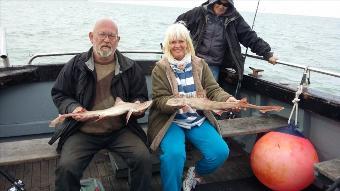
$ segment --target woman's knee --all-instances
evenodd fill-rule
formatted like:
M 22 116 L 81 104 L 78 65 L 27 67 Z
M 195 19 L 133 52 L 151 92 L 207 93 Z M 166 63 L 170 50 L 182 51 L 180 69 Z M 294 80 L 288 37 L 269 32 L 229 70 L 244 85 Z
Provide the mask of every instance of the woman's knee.
M 229 154 L 229 148 L 227 144 L 225 142 L 224 144 L 220 144 L 219 146 L 212 147 L 215 149 L 211 149 L 210 152 L 209 156 L 207 156 L 208 161 L 209 159 L 213 161 L 212 162 L 220 164 L 222 163 L 228 158 Z
M 184 148 L 183 150 L 179 149 L 168 149 L 162 153 L 160 158 L 162 162 L 176 161 L 176 163 L 179 162 L 177 163 L 185 162 L 186 158 L 186 154 Z
M 230 150 L 229 149 L 228 145 L 226 143 L 224 146 L 220 147 L 220 149 L 218 151 L 219 155 L 223 160 L 224 161 L 228 158 Z

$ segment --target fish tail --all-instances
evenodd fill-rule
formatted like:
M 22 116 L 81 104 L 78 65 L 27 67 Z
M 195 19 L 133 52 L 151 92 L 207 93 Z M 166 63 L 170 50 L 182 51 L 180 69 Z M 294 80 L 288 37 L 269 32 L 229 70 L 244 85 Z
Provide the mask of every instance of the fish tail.
M 51 122 L 50 120 L 49 127 L 53 127 L 54 128 L 58 125 L 62 123 L 65 119 L 65 117 L 64 116 L 59 114 L 59 116 L 53 120 Z

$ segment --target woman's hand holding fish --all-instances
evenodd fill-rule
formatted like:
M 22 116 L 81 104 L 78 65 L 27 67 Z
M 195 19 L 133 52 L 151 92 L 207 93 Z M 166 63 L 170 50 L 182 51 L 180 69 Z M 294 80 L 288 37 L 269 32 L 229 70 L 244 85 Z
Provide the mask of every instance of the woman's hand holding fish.
M 236 102 L 240 101 L 236 99 L 236 98 L 232 96 L 230 97 L 225 101 L 228 102 Z
M 226 101 L 227 102 L 238 102 L 241 100 L 238 100 L 234 97 L 233 96 L 229 97 Z M 238 107 L 234 107 L 236 108 L 232 108 L 231 111 L 234 112 L 240 112 L 240 109 L 242 108 Z

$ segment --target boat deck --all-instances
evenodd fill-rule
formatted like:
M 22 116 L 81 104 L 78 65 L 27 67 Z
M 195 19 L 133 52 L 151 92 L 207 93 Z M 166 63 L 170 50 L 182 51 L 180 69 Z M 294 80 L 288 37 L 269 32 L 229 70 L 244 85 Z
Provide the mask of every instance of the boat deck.
M 231 149 L 231 153 L 229 158 L 221 168 L 209 176 L 205 178 L 206 184 L 200 186 L 195 190 L 226 190 L 224 189 L 227 185 L 228 181 L 236 187 L 245 186 L 244 181 L 248 182 L 252 184 L 252 190 L 266 190 L 263 186 L 254 179 L 250 168 L 247 154 L 239 148 L 237 144 L 232 141 L 228 141 Z M 33 162 L 27 162 L 15 165 L 1 166 L 0 169 L 5 171 L 17 178 L 24 181 L 26 190 L 35 191 L 54 191 L 54 180 L 55 176 L 54 172 L 58 162 L 57 158 Z M 84 179 L 89 178 L 97 178 L 101 180 L 106 191 L 120 190 L 119 191 L 129 190 L 128 182 L 126 178 L 116 178 L 109 159 L 108 153 L 104 152 L 99 152 L 94 158 L 84 173 Z M 152 189 L 156 191 L 161 190 L 161 181 L 159 173 L 154 173 L 152 181 Z M 198 159 L 199 156 L 196 150 L 192 150 L 188 158 L 188 162 L 187 166 L 193 164 L 193 161 Z M 0 190 L 5 190 L 11 185 L 4 177 L 0 176 Z M 239 182 L 244 179 L 243 183 Z M 214 187 L 217 189 L 212 189 Z
M 222 167 L 215 172 L 205 178 L 205 184 L 200 185 L 195 188 L 195 191 L 247 191 L 265 191 L 269 189 L 264 186 L 254 177 L 249 164 L 249 157 L 247 153 L 243 151 L 237 143 L 231 140 L 227 140 L 231 150 L 229 158 Z M 26 190 L 31 191 L 54 191 L 54 180 L 55 176 L 54 172 L 58 162 L 57 158 L 39 161 L 5 166 L 1 166 L 0 169 L 5 171 L 24 182 Z M 94 158 L 86 170 L 85 170 L 83 179 L 92 178 L 96 178 L 100 179 L 106 191 L 128 191 L 129 189 L 127 178 L 116 178 L 107 152 L 99 152 Z M 161 191 L 161 181 L 159 173 L 154 173 L 152 180 L 152 191 Z M 186 166 L 190 166 L 195 160 L 199 159 L 199 153 L 195 150 L 191 150 L 188 158 Z M 0 176 L 0 190 L 6 190 L 11 184 L 2 176 Z M 313 187 L 310 187 L 304 190 L 312 191 L 319 190 Z

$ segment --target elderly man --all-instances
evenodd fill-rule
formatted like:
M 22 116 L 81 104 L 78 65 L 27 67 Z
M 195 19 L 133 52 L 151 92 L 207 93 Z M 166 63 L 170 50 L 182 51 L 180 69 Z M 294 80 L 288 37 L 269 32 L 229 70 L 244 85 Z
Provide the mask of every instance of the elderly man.
M 217 80 L 221 66 L 226 67 L 233 67 L 243 74 L 244 64 L 244 59 L 241 54 L 240 42 L 244 46 L 250 48 L 252 52 L 264 57 L 269 63 L 274 64 L 276 63 L 277 57 L 272 54 L 269 44 L 257 36 L 256 32 L 252 30 L 239 13 L 234 6 L 233 0 L 210 0 L 197 7 L 182 14 L 177 18 L 177 22 L 181 21 L 186 25 L 189 30 L 194 43 L 197 56 L 205 59 L 209 66 L 216 80 Z
M 142 102 L 148 99 L 146 80 L 140 67 L 132 60 L 124 56 L 116 49 L 120 40 L 117 24 L 109 18 L 97 20 L 92 32 L 89 33 L 89 38 L 93 46 L 89 51 L 80 54 L 72 58 L 64 67 L 61 71 L 51 91 L 53 101 L 61 114 L 68 113 L 83 112 L 87 110 L 97 110 L 109 108 L 114 104 L 117 96 L 127 102 Z M 146 135 L 137 122 L 137 118 L 142 116 L 144 112 L 135 114 L 126 125 L 125 116 L 120 116 L 102 119 L 97 121 L 95 117 L 81 117 L 77 116 L 72 119 L 67 119 L 57 130 L 49 143 L 51 144 L 60 138 L 57 151 L 61 151 L 61 157 L 56 172 L 55 191 L 80 191 L 80 180 L 86 167 L 87 167 L 94 155 L 101 149 L 107 149 L 117 153 L 127 162 L 131 175 L 131 190 L 138 190 L 143 191 L 150 190 L 151 170 L 150 154 L 146 144 Z

